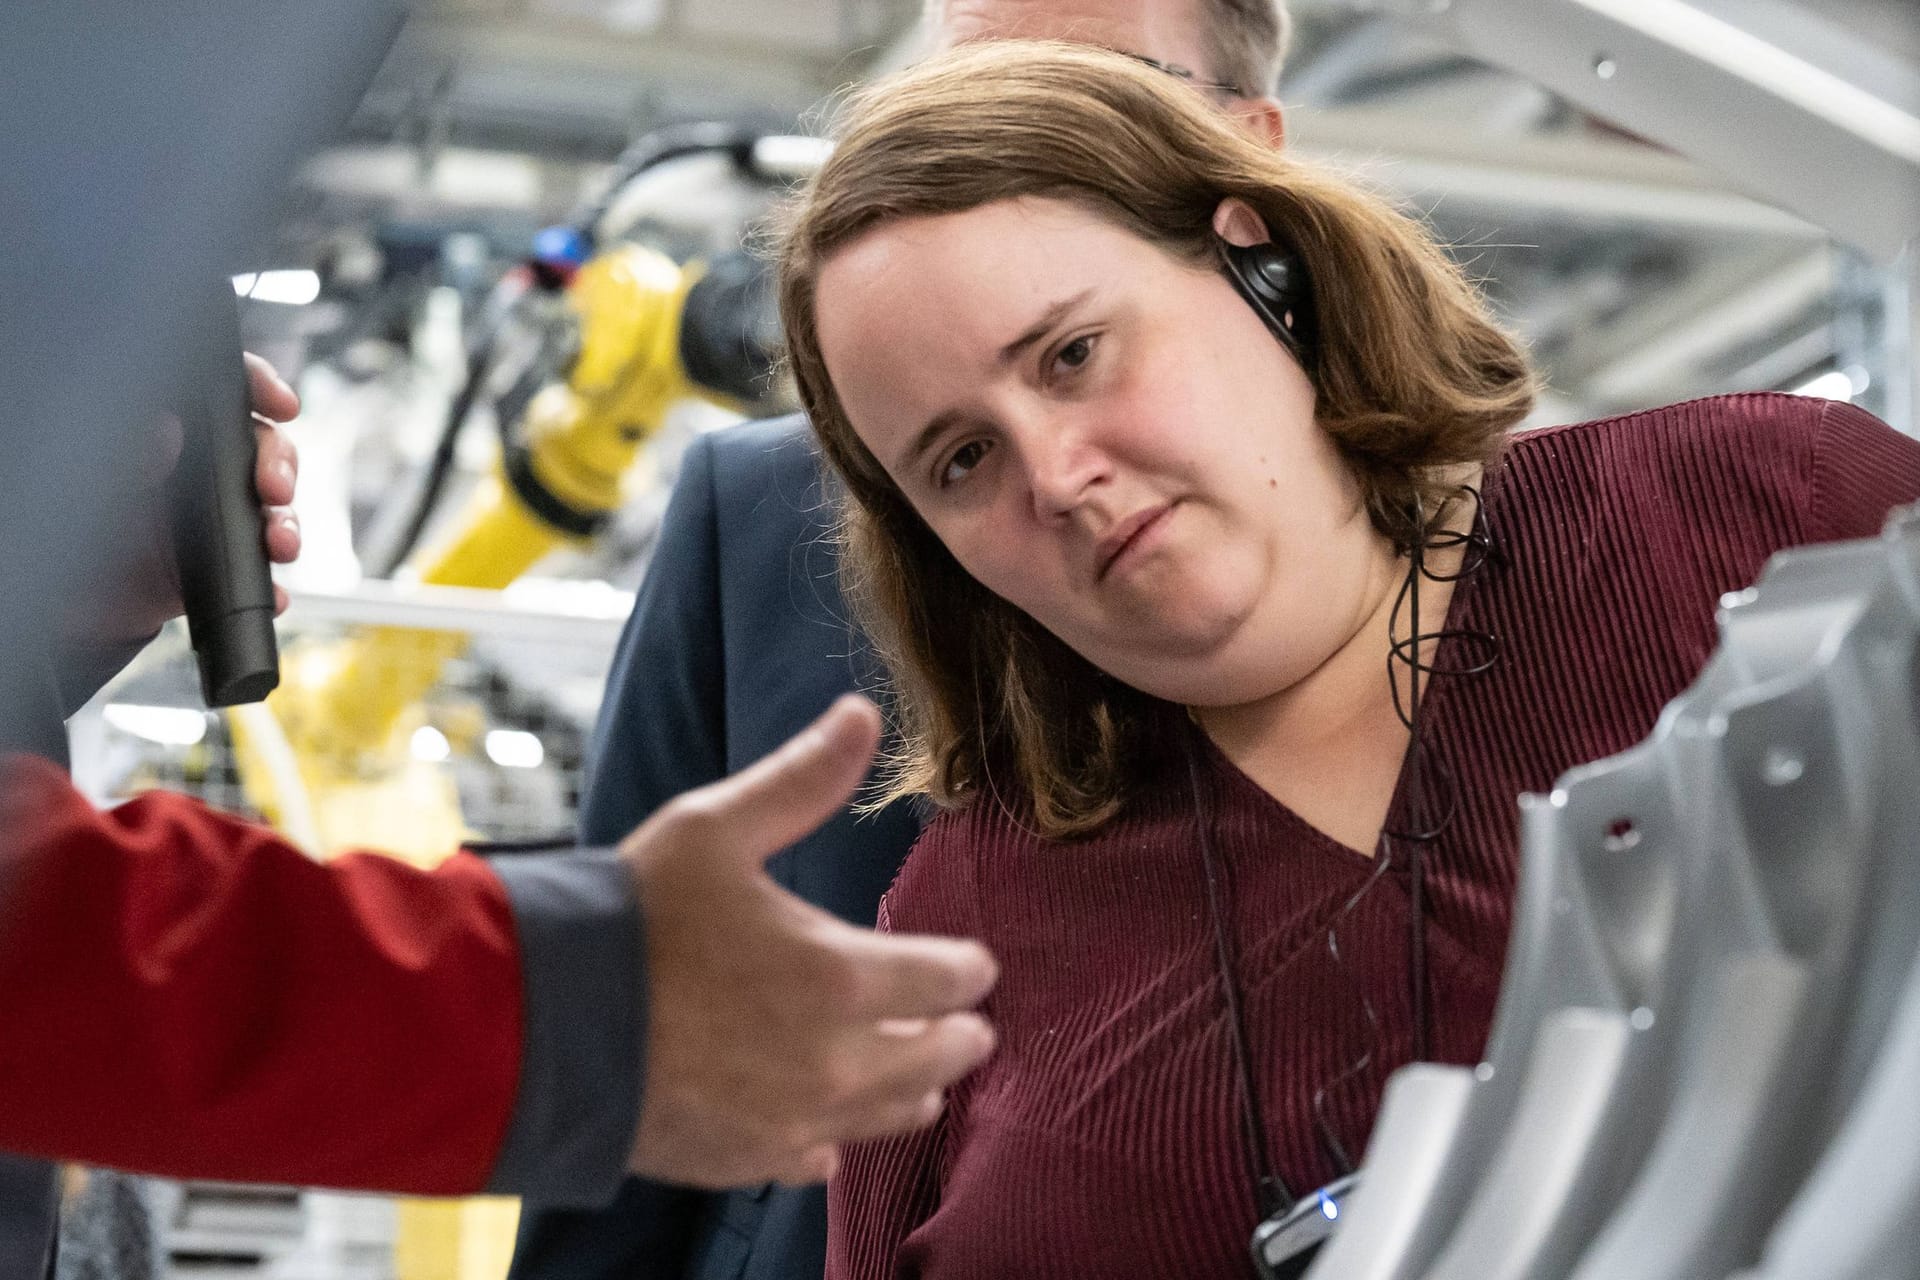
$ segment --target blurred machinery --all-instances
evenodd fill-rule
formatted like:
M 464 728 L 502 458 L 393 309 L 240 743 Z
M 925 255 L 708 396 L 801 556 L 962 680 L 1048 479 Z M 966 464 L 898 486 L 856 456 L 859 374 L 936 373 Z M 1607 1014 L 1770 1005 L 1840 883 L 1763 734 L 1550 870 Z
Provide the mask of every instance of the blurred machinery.
M 1846 247 L 1854 260 L 1823 272 L 1799 272 L 1821 293 L 1854 294 L 1867 331 L 1839 324 L 1825 341 L 1838 367 L 1819 393 L 1857 399 L 1901 430 L 1920 435 L 1920 108 L 1920 22 L 1908 0 L 1852 0 L 1818 5 L 1780 0 L 1386 0 L 1370 4 L 1472 62 L 1510 70 L 1614 128 L 1686 157 L 1772 208 L 1796 215 Z M 1807 288 L 1782 278 L 1728 300 L 1713 317 L 1718 328 L 1739 334 L 1758 314 L 1793 305 L 1779 301 Z M 1752 389 L 1756 373 L 1785 371 L 1757 358 L 1736 388 Z M 1683 353 L 1698 337 L 1667 332 L 1658 344 Z
M 790 176 L 761 158 L 780 155 L 782 143 L 726 126 L 694 126 L 644 138 L 616 167 L 610 182 L 566 225 L 542 234 L 534 256 L 505 275 L 488 300 L 468 349 L 464 382 L 453 397 L 412 513 L 388 559 L 394 576 L 426 585 L 500 589 L 559 546 L 591 539 L 625 500 L 634 459 L 677 402 L 698 396 L 748 410 L 777 402 L 770 374 L 774 341 L 764 271 L 740 254 L 681 264 L 655 248 L 603 232 L 607 210 L 627 187 L 662 163 L 690 154 L 722 153 L 762 182 Z M 234 722 L 243 775 L 255 808 L 282 823 L 296 808 L 309 816 L 316 850 L 372 844 L 425 860 L 445 855 L 467 832 L 442 774 L 419 763 L 406 746 L 418 724 L 417 705 L 463 642 L 455 633 L 382 626 L 289 652 L 283 686 L 267 705 L 270 715 L 242 712 Z M 444 536 L 422 547 L 419 540 L 442 490 L 461 430 L 477 399 L 490 394 L 502 434 L 497 463 Z M 287 771 L 266 766 L 275 752 L 295 759 L 304 802 L 290 800 Z M 395 830 L 395 814 L 407 814 L 407 828 Z

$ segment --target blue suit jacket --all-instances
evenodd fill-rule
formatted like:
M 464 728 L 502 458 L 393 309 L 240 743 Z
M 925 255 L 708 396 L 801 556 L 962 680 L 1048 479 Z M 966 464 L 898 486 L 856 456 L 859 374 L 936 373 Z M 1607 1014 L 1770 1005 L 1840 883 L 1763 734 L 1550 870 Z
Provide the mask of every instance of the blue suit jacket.
M 613 844 L 673 795 L 736 771 L 776 747 L 846 690 L 873 688 L 878 668 L 850 623 L 837 588 L 831 506 L 805 420 L 793 417 L 727 428 L 695 440 L 686 453 L 653 559 L 618 650 L 600 716 L 581 813 L 582 841 Z M 818 1280 L 824 1268 L 825 1189 L 761 1188 L 719 1196 L 630 1179 L 613 1205 L 593 1212 L 527 1210 L 510 1280 L 737 1280 Z M 859 821 L 845 812 L 771 861 L 769 870 L 785 888 L 851 921 L 868 926 L 920 827 L 910 807 L 899 805 Z

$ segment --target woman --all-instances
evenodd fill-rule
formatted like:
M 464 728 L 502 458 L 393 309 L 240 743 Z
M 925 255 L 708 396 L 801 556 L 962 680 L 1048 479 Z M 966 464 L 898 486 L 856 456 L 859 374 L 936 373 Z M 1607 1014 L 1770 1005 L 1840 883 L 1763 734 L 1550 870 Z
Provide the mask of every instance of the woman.
M 785 234 L 780 297 L 800 393 L 845 488 L 845 539 L 852 593 L 896 675 L 905 745 L 889 784 L 941 806 L 882 908 L 887 926 L 981 937 L 1004 966 L 988 1008 L 1003 1047 L 958 1089 L 931 1134 L 855 1149 L 831 1192 L 831 1276 L 1241 1276 L 1258 1218 L 1348 1168 L 1363 1149 L 1386 1075 L 1409 1060 L 1476 1061 L 1499 986 L 1517 851 L 1516 796 L 1640 739 L 1713 650 L 1715 603 L 1785 545 L 1874 534 L 1892 505 L 1920 497 L 1920 447 L 1850 406 L 1772 395 L 1731 397 L 1509 438 L 1531 402 L 1532 374 L 1478 297 L 1417 226 L 1345 182 L 1269 152 L 1169 78 L 1097 50 L 1000 44 L 955 53 L 859 97 Z

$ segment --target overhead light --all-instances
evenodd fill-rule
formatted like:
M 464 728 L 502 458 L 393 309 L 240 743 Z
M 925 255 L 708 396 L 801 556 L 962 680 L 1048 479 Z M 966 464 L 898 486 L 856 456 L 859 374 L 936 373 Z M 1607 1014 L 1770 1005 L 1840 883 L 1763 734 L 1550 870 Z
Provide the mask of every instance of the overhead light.
M 509 768 L 538 768 L 544 761 L 544 749 L 538 737 L 531 733 L 518 730 L 495 729 L 487 732 L 485 739 L 485 752 L 495 764 Z
M 1853 379 L 1844 370 L 1832 370 L 1815 377 L 1792 389 L 1791 394 L 1836 400 L 1849 400 L 1856 392 Z
M 756 168 L 769 175 L 791 181 L 804 181 L 818 171 L 825 163 L 834 148 L 831 140 L 819 137 L 796 135 L 766 135 L 754 141 L 752 148 L 752 158 Z
M 103 710 L 104 719 L 115 728 L 148 741 L 167 746 L 189 746 L 197 744 L 204 739 L 207 727 L 206 713 L 195 709 L 109 702 Z
M 233 277 L 233 284 L 236 294 L 245 299 L 289 305 L 306 305 L 316 300 L 320 293 L 320 279 L 315 271 L 304 269 L 289 269 L 244 274 Z
M 410 739 L 410 750 L 414 759 L 427 763 L 439 763 L 447 760 L 451 753 L 450 743 L 442 732 L 430 725 L 423 725 L 416 729 Z

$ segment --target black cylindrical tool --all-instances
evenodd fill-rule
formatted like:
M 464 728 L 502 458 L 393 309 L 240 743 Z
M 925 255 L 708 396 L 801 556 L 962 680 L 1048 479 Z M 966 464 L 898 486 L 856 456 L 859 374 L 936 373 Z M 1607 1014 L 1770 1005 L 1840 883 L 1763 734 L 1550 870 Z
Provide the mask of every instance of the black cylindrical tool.
M 227 279 L 218 278 L 206 297 L 195 300 L 194 353 L 179 398 L 184 447 L 171 483 L 173 542 L 191 641 L 197 655 L 205 701 L 212 708 L 262 700 L 279 682 L 272 582 L 254 477 L 257 447 L 239 331 L 237 302 Z

